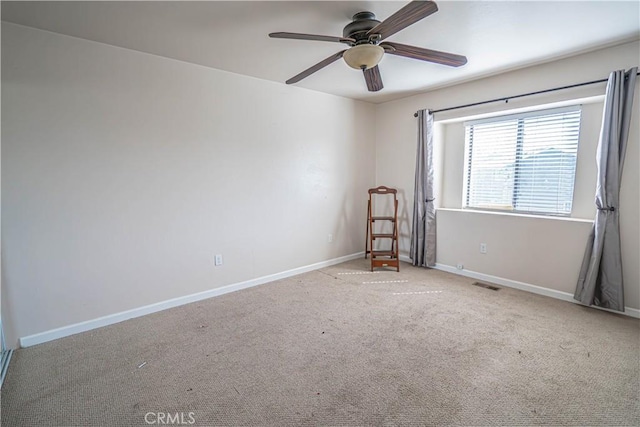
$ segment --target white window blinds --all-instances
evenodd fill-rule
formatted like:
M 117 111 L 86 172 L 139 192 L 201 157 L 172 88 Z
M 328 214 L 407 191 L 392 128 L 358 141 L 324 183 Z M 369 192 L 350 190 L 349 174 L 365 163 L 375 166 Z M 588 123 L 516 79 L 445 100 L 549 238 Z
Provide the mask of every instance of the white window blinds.
M 567 215 L 571 214 L 581 113 L 580 105 L 568 108 L 540 111 L 480 120 L 466 123 L 465 184 L 464 206 L 469 208 L 492 209 L 555 215 Z

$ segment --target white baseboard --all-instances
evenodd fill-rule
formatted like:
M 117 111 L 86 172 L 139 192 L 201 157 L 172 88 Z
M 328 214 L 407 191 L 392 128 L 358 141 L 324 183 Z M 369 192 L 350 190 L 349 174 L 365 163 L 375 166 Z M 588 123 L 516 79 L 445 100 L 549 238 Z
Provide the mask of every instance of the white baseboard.
M 271 282 L 359 258 L 363 256 L 364 252 L 353 254 L 257 278 L 213 289 L 168 300 L 121 312 L 66 326 L 23 337 L 18 340 L 21 347 L 28 347 L 105 326 L 175 307 Z M 454 267 L 442 264 L 436 264 L 435 268 L 439 270 L 534 293 L 578 304 L 581 304 L 574 300 L 572 294 L 512 280 L 467 270 L 459 270 Z M 592 307 L 599 309 L 640 319 L 640 310 L 626 307 L 624 313 L 597 307 Z M 401 255 L 399 260 L 411 263 L 409 256 Z
M 213 289 L 168 300 L 109 315 L 86 321 L 23 337 L 19 341 L 21 347 L 28 347 L 83 332 L 110 325 L 134 318 L 171 308 L 191 303 L 271 282 L 359 258 L 364 257 L 364 252 L 357 253 L 328 260 L 265 276 Z
M 435 269 L 496 284 L 529 292 L 536 294 L 542 295 L 573 303 L 583 305 L 579 302 L 573 299 L 573 294 L 542 287 L 526 283 L 486 274 L 467 270 L 459 270 L 455 267 L 437 263 Z M 625 312 L 621 312 L 595 306 L 590 307 L 618 314 L 621 314 L 636 318 L 640 318 L 640 310 L 628 307 L 625 307 Z

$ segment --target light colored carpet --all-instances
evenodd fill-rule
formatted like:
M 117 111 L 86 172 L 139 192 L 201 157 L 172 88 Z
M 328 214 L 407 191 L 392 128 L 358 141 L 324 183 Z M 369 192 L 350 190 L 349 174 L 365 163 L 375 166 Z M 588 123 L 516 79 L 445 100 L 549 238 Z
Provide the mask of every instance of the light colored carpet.
M 1 414 L 3 426 L 144 426 L 146 420 L 157 422 L 157 413 L 184 414 L 182 421 L 198 426 L 226 425 L 509 425 L 638 425 L 640 418 L 640 325 L 638 320 L 506 288 L 494 291 L 470 285 L 474 280 L 402 264 L 401 272 L 383 271 L 369 275 L 367 261 L 358 260 L 144 317 L 15 352 L 3 389 Z

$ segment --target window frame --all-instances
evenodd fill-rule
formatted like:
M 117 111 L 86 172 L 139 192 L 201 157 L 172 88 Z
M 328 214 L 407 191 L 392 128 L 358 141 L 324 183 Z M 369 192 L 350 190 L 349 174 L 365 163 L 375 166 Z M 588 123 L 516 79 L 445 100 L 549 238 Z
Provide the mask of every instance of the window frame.
M 552 108 L 543 108 L 520 113 L 498 115 L 462 122 L 465 129 L 464 159 L 463 170 L 464 168 L 462 203 L 462 210 L 481 211 L 518 215 L 527 215 L 568 218 L 573 214 L 579 148 L 582 125 L 582 104 L 573 104 L 567 106 Z M 575 151 L 576 160 L 573 170 L 573 183 L 571 191 L 571 209 L 567 212 L 550 212 L 531 210 L 517 209 L 516 205 L 519 185 L 517 178 L 522 172 L 522 167 L 517 167 L 523 159 L 524 133 L 524 119 L 569 112 L 579 112 L 578 125 L 578 133 L 576 138 Z M 513 183 L 511 198 L 512 209 L 507 209 L 470 206 L 470 180 L 472 155 L 473 125 L 504 122 L 517 119 L 517 125 L 515 147 L 515 159 Z

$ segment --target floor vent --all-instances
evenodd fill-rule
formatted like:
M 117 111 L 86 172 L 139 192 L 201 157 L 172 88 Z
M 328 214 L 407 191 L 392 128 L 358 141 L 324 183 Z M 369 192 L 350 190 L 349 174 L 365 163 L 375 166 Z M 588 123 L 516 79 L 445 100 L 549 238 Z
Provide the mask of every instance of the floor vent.
M 495 291 L 501 290 L 499 289 L 501 288 L 494 286 L 484 283 L 478 282 L 474 282 L 472 285 L 481 287 Z

